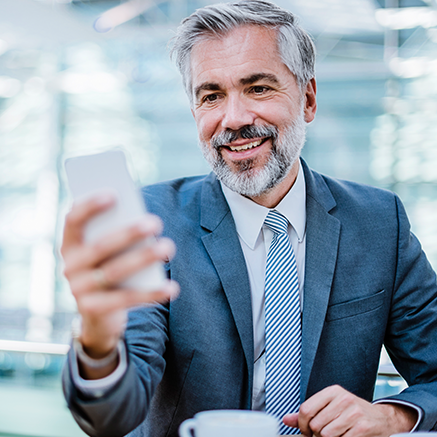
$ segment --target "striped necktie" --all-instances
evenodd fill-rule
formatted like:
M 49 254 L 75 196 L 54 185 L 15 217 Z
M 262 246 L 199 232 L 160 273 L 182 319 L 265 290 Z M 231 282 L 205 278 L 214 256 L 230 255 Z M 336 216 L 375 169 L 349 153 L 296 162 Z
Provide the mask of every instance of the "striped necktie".
M 271 210 L 265 220 L 265 225 L 275 233 L 267 255 L 265 284 L 266 350 L 266 412 L 280 419 L 280 435 L 296 434 L 301 432 L 297 429 L 287 427 L 282 422 L 282 417 L 288 413 L 297 412 L 299 408 L 300 392 L 301 342 L 301 322 L 299 288 L 296 262 L 293 249 L 288 236 L 288 220 L 276 210 Z

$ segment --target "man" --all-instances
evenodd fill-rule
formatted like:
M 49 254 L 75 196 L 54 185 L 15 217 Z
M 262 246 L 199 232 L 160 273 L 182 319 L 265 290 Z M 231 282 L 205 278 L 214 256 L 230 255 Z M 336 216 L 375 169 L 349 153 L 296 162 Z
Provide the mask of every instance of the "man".
M 392 193 L 326 177 L 309 169 L 299 157 L 305 138 L 305 124 L 313 121 L 316 111 L 316 86 L 314 76 L 314 49 L 310 37 L 295 23 L 294 15 L 269 3 L 259 0 L 204 7 L 182 22 L 173 47 L 199 133 L 201 149 L 214 171 L 209 176 L 183 179 L 145 188 L 144 195 L 149 211 L 162 217 L 165 237 L 146 250 L 123 251 L 140 240 L 162 230 L 157 218 L 148 214 L 143 221 L 90 246 L 82 242 L 83 227 L 90 218 L 113 205 L 114 199 L 101 196 L 74 206 L 67 218 L 62 251 L 68 278 L 82 318 L 82 330 L 72 348 L 64 374 L 64 388 L 69 407 L 81 427 L 92 436 L 122 436 L 132 431 L 133 436 L 176 436 L 179 424 L 199 411 L 211 409 L 260 409 L 283 419 L 282 434 L 301 432 L 307 436 L 387 436 L 399 432 L 433 429 L 437 421 L 437 350 L 431 343 L 437 331 L 436 278 L 415 237 L 411 235 L 406 214 L 398 198 Z M 411 387 L 396 396 L 371 404 L 382 343 Z M 122 279 L 157 260 L 170 260 L 166 265 L 170 280 L 160 291 L 150 294 L 116 288 Z M 128 308 L 153 301 L 164 303 L 131 309 L 124 333 L 125 316 Z M 284 288 L 284 298 L 278 305 L 277 293 Z M 285 230 L 278 232 L 274 225 L 281 222 Z

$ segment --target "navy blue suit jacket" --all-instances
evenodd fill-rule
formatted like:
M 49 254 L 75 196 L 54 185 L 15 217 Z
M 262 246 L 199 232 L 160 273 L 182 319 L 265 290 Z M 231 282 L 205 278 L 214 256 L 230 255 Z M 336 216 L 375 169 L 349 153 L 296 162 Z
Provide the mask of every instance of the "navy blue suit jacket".
M 179 424 L 199 411 L 213 409 L 251 409 L 251 402 L 254 358 L 250 287 L 246 266 L 231 213 L 215 175 L 183 179 L 144 188 L 147 209 L 163 218 L 166 235 L 175 241 L 178 249 L 177 256 L 167 266 L 169 275 L 181 285 L 180 297 L 172 303 L 151 308 L 139 308 L 130 312 L 126 340 L 129 351 L 129 366 L 124 378 L 110 393 L 100 399 L 87 399 L 74 388 L 68 365 L 64 373 L 64 389 L 69 406 L 80 426 L 92 436 L 123 436 L 135 428 L 131 436 L 176 437 Z M 372 400 L 381 348 L 384 343 L 395 365 L 411 387 L 393 398 L 410 402 L 422 408 L 424 414 L 420 429 L 432 429 L 437 423 L 437 295 L 436 278 L 416 238 L 411 234 L 408 220 L 400 200 L 391 192 L 327 177 L 312 171 L 303 162 L 307 194 L 307 236 L 302 337 L 301 401 L 327 386 L 338 384 L 366 400 Z

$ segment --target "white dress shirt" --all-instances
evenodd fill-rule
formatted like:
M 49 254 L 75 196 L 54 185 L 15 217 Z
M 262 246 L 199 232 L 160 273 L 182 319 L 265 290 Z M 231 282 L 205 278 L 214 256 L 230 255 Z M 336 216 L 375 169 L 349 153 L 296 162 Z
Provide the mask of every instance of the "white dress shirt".
M 252 403 L 252 410 L 265 410 L 265 315 L 264 292 L 266 260 L 268 251 L 273 237 L 273 232 L 264 225 L 265 218 L 270 210 L 231 190 L 222 184 L 223 191 L 232 213 L 245 259 L 248 272 L 251 290 L 253 322 L 254 346 L 254 373 Z M 274 208 L 288 219 L 289 223 L 288 233 L 295 255 L 297 266 L 299 286 L 302 307 L 305 262 L 306 218 L 306 192 L 304 175 L 302 167 L 299 162 L 299 169 L 297 178 L 293 186 L 281 202 Z

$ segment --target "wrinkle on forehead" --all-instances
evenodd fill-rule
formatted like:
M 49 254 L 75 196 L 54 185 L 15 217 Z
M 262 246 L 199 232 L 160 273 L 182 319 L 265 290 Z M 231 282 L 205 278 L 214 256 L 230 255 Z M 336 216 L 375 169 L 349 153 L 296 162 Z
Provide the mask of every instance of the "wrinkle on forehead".
M 218 83 L 217 78 L 213 80 L 214 70 L 218 70 L 221 78 L 226 71 L 221 70 L 223 61 L 230 68 L 242 66 L 251 62 L 255 63 L 258 62 L 265 63 L 267 66 L 273 62 L 280 64 L 288 70 L 283 62 L 279 52 L 277 38 L 277 34 L 276 29 L 253 25 L 248 25 L 239 27 L 224 35 L 208 38 L 196 44 L 193 48 L 191 55 L 191 63 L 192 85 L 196 88 L 195 82 L 212 83 Z M 265 73 L 258 68 L 252 73 Z M 258 44 L 254 51 L 254 39 Z M 204 80 L 202 76 L 206 74 L 208 78 Z

